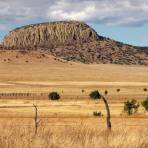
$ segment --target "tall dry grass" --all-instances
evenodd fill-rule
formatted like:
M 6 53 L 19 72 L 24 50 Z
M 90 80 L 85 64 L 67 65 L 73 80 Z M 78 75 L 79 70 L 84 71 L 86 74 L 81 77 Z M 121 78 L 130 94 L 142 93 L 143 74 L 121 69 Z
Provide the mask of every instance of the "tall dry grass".
M 13 125 L 13 124 L 8 126 L 4 124 L 0 126 L 0 148 L 148 148 L 148 127 L 124 127 L 122 126 L 118 127 L 114 127 L 110 132 L 105 129 L 104 129 L 99 126 L 90 126 L 84 124 L 67 126 L 68 125 L 62 126 L 40 126 L 38 130 L 38 134 L 34 136 L 34 127 L 32 126 L 19 126 Z

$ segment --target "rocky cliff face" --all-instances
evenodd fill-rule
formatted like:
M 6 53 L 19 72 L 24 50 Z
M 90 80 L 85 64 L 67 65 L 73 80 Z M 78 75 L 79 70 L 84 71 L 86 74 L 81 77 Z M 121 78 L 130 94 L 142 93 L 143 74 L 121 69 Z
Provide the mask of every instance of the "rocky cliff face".
M 84 23 L 80 22 L 72 21 L 66 21 L 64 22 L 60 22 L 46 23 L 30 25 L 19 28 L 12 31 L 4 38 L 3 45 L 5 49 L 10 49 L 33 50 L 43 50 L 47 53 L 66 60 L 71 61 L 79 61 L 83 63 L 100 63 L 127 64 L 148 65 L 148 53 L 144 50 L 139 49 L 139 48 L 128 45 L 103 37 L 99 36 L 94 30 Z
M 95 31 L 84 23 L 82 23 L 74 21 L 69 21 L 71 22 L 62 22 L 46 23 L 30 25 L 19 28 L 16 29 L 10 32 L 8 36 L 6 36 L 3 42 L 3 45 L 6 47 L 19 47 L 17 48 L 26 47 L 41 46 L 47 44 L 59 44 L 57 45 L 64 44 L 69 44 L 74 42 L 79 43 L 87 42 L 97 40 L 99 37 Z

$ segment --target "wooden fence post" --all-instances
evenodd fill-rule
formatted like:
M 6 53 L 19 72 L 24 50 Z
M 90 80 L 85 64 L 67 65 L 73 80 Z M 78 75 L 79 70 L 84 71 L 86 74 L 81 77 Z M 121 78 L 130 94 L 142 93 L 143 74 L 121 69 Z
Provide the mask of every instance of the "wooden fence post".
M 37 133 L 38 127 L 40 120 L 38 120 L 38 110 L 37 106 L 33 104 L 33 106 L 35 109 L 35 114 L 34 118 L 35 126 L 35 136 Z

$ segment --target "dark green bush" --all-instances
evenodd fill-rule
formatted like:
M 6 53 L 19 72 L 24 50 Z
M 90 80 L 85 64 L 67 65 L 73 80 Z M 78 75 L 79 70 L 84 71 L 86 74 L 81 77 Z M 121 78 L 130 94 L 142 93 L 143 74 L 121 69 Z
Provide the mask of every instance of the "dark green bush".
M 90 98 L 95 99 L 100 99 L 101 97 L 101 95 L 98 90 L 94 90 L 96 91 L 93 91 L 89 94 Z
M 132 99 L 134 100 L 129 100 L 125 102 L 124 103 L 124 111 L 128 113 L 130 115 L 137 112 L 139 107 L 139 104 L 136 100 Z
M 141 103 L 143 107 L 144 107 L 147 112 L 148 110 L 148 98 L 147 98 Z
M 56 92 L 51 92 L 51 94 L 50 92 L 48 96 L 50 100 L 59 100 L 60 99 L 60 95 Z

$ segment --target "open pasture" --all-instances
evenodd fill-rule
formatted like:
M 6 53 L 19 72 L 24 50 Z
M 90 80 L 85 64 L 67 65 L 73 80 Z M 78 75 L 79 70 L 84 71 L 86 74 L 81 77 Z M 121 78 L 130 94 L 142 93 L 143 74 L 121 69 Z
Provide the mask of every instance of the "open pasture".
M 69 62 L 44 54 L 37 52 L 32 52 L 23 54 L 17 51 L 0 51 L 0 134 L 0 148 L 70 148 L 123 148 L 127 147 L 132 148 L 148 148 L 148 113 L 144 111 L 144 107 L 140 107 L 137 113 L 131 116 L 129 116 L 123 112 L 123 106 L 125 101 L 131 99 L 136 99 L 139 103 L 147 97 L 148 97 L 148 67 L 144 66 L 106 65 L 100 64 L 98 65 L 84 64 Z M 93 90 L 99 90 L 103 95 L 106 89 L 108 93 L 106 96 L 111 110 L 112 131 L 108 132 L 106 129 L 106 111 L 103 102 L 100 100 L 96 101 L 89 99 L 89 93 Z M 52 91 L 56 91 L 60 93 L 61 97 L 60 101 L 50 101 L 48 98 L 48 93 Z M 36 113 L 33 105 L 37 105 L 38 121 L 39 121 L 37 134 L 35 136 L 35 126 L 34 122 Z M 96 111 L 100 112 L 104 115 L 98 118 L 92 114 Z

